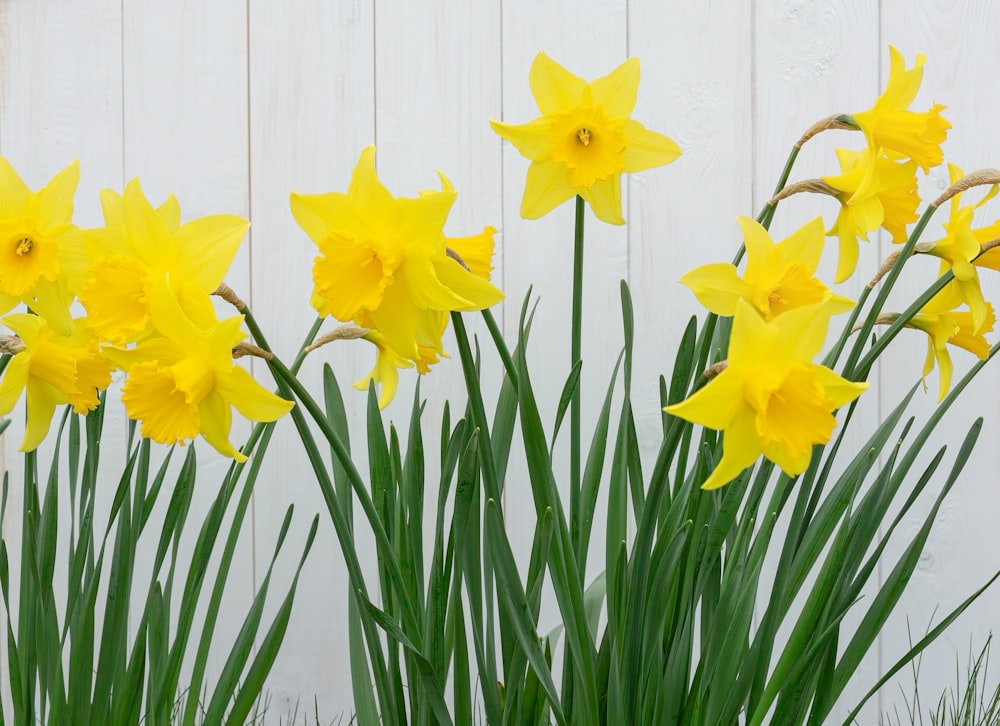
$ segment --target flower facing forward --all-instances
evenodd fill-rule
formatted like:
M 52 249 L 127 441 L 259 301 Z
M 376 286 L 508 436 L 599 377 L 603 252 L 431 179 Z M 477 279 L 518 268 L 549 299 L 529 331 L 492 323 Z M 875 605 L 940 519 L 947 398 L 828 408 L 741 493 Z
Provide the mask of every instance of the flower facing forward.
M 764 321 L 746 301 L 737 302 L 730 342 L 728 365 L 716 378 L 683 402 L 666 407 L 666 413 L 724 432 L 722 458 L 702 487 L 710 490 L 725 485 L 763 454 L 791 476 L 798 475 L 808 467 L 814 445 L 828 442 L 836 423 L 833 411 L 857 398 L 869 385 L 847 381 L 829 369 L 811 362 L 822 346 L 831 312 L 828 302 L 789 311 L 770 322 Z
M 27 420 L 25 435 L 20 448 L 24 451 L 34 450 L 45 438 L 57 405 L 69 404 L 80 414 L 96 409 L 99 402 L 98 393 L 109 385 L 114 366 L 103 356 L 98 343 L 81 319 L 73 320 L 73 331 L 67 336 L 52 328 L 46 319 L 31 313 L 15 313 L 5 317 L 2 323 L 16 333 L 16 353 L 10 361 L 0 382 L 0 416 L 9 414 L 25 391 Z
M 774 242 L 767 231 L 757 221 L 739 216 L 738 221 L 744 236 L 748 260 L 745 274 L 741 279 L 735 266 L 727 263 L 708 264 L 690 271 L 680 281 L 690 288 L 702 304 L 713 313 L 725 316 L 733 316 L 741 299 L 753 306 L 764 320 L 770 320 L 790 310 L 828 300 L 830 312 L 842 312 L 853 308 L 854 302 L 831 292 L 814 274 L 819 263 L 824 244 L 823 219 L 816 218 L 779 243 Z
M 233 362 L 231 349 L 245 337 L 240 328 L 244 317 L 236 316 L 216 322 L 203 330 L 184 313 L 167 283 L 152 286 L 148 298 L 152 321 L 158 334 L 146 338 L 128 350 L 107 350 L 107 355 L 129 374 L 121 393 L 128 417 L 141 422 L 141 435 L 162 444 L 174 444 L 200 435 L 221 454 L 243 462 L 246 458 L 229 441 L 233 406 L 248 419 L 255 421 L 275 421 L 289 411 L 293 404 L 267 391 L 245 370 Z
M 87 277 L 79 296 L 88 313 L 88 324 L 104 340 L 118 344 L 133 341 L 151 332 L 149 298 L 150 290 L 166 281 L 187 315 L 204 327 L 215 319 L 210 296 L 222 281 L 249 226 L 247 220 L 235 215 L 210 215 L 180 225 L 180 207 L 173 196 L 155 210 L 145 196 L 138 179 L 128 182 L 122 196 L 108 189 L 102 191 L 101 198 L 106 227 L 88 233 L 87 254 L 90 261 Z
M 313 266 L 314 291 L 311 301 L 321 315 L 329 314 L 344 322 L 353 321 L 366 328 L 378 330 L 395 353 L 412 362 L 422 360 L 421 347 L 441 353 L 442 315 L 448 312 L 480 310 L 499 302 L 504 296 L 495 286 L 474 274 L 448 255 L 443 226 L 457 194 L 449 181 L 441 174 L 442 191 L 424 191 L 416 198 L 393 197 L 376 176 L 374 145 L 363 150 L 346 194 L 337 192 L 317 195 L 291 194 L 291 210 L 297 222 L 317 245 L 320 253 Z
M 44 188 L 32 193 L 7 160 L 0 156 L 0 313 L 7 312 L 21 302 L 42 313 L 65 334 L 71 334 L 73 324 L 68 309 L 81 277 L 83 262 L 83 246 L 80 231 L 72 225 L 73 198 L 79 181 L 79 163 L 75 161 L 56 175 Z
M 835 282 L 840 283 L 849 278 L 856 268 L 859 252 L 859 239 L 868 242 L 868 235 L 881 226 L 891 234 L 894 243 L 903 243 L 907 238 L 907 226 L 918 218 L 916 210 L 920 200 L 917 194 L 916 161 L 897 162 L 885 156 L 874 156 L 870 148 L 857 152 L 845 149 L 835 149 L 843 173 L 833 176 L 826 176 L 822 179 L 836 190 L 841 206 L 837 219 L 827 234 L 839 238 L 839 256 Z M 861 188 L 867 189 L 863 196 L 856 195 Z
M 518 125 L 490 121 L 493 130 L 515 146 L 530 162 L 520 214 L 529 220 L 538 218 L 578 194 L 589 203 L 598 218 L 613 224 L 623 224 L 621 205 L 621 173 L 637 171 L 666 164 L 676 159 L 682 153 L 675 142 L 629 118 L 636 102 L 639 79 L 639 60 L 630 58 L 609 74 L 590 83 L 574 75 L 541 52 L 534 58 L 529 77 L 530 86 L 542 116 L 526 124 Z

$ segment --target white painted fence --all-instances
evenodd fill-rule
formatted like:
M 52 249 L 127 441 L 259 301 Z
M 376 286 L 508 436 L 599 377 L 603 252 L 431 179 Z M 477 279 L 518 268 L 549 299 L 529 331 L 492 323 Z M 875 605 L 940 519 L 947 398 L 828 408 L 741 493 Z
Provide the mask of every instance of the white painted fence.
M 945 155 L 968 170 L 999 165 L 1000 5 L 991 1 L 873 0 L 607 0 L 423 2 L 343 0 L 215 0 L 208 2 L 5 0 L 0 3 L 0 150 L 35 188 L 76 157 L 83 167 L 75 221 L 83 227 L 102 223 L 97 191 L 139 176 L 152 200 L 176 193 L 185 219 L 218 211 L 248 216 L 253 229 L 227 280 L 250 302 L 278 352 L 291 356 L 313 317 L 307 301 L 313 248 L 288 212 L 288 191 L 344 190 L 361 147 L 376 142 L 380 175 L 397 195 L 436 185 L 435 169 L 446 172 L 460 192 L 447 232 L 460 236 L 494 223 L 499 230 L 494 279 L 509 299 L 498 315 L 508 335 L 516 334 L 518 307 L 530 284 L 541 300 L 533 335 L 536 385 L 550 417 L 567 371 L 572 205 L 531 223 L 517 215 L 527 162 L 491 132 L 487 118 L 524 122 L 538 115 L 526 81 L 530 62 L 540 48 L 584 78 L 602 75 L 633 54 L 643 63 L 636 119 L 676 139 L 685 152 L 678 162 L 628 179 L 625 228 L 587 220 L 584 389 L 591 419 L 621 343 L 618 280 L 628 280 L 636 306 L 638 431 L 651 455 L 659 425 L 657 376 L 669 368 L 682 327 L 698 306 L 675 280 L 694 265 L 730 259 L 738 239 L 735 216 L 754 213 L 768 199 L 791 144 L 809 124 L 830 113 L 867 109 L 885 83 L 890 42 L 911 62 L 918 51 L 929 56 L 918 106 L 946 102 L 953 127 Z M 871 682 L 907 648 L 907 620 L 918 637 L 934 613 L 946 613 L 1000 566 L 999 387 L 995 364 L 950 419 L 957 438 L 977 414 L 988 417 L 981 447 L 946 505 L 903 604 L 861 674 Z M 346 577 L 331 527 L 326 520 L 305 572 L 292 624 L 270 682 L 275 717 L 298 697 L 328 720 L 351 710 L 346 647 Z M 272 448 L 233 579 L 223 638 L 234 636 L 289 501 L 295 503 L 302 533 L 313 513 L 325 510 L 289 423 Z M 927 699 L 954 681 L 956 652 L 961 660 L 1000 622 L 1000 591 L 993 591 L 961 619 L 922 665 Z M 883 362 L 867 417 L 889 409 L 920 374 L 926 341 L 913 332 Z M 305 374 L 317 386 L 321 359 L 334 364 L 360 436 L 364 396 L 345 385 L 366 373 L 374 356 L 369 346 L 341 344 L 318 353 Z M 422 382 L 428 431 L 435 431 L 444 396 L 461 406 L 463 389 L 458 362 L 443 362 Z M 837 131 L 806 146 L 792 179 L 831 173 L 833 147 L 858 142 Z M 515 469 L 506 482 L 506 520 L 530 541 L 532 507 L 527 482 Z M 832 221 L 834 202 L 811 199 L 782 204 L 773 229 L 781 236 L 821 211 Z M 225 466 L 198 443 L 202 465 L 195 507 L 207 508 Z M 405 425 L 413 384 L 409 377 L 387 415 Z M 863 249 L 860 267 L 871 271 L 890 249 L 885 238 Z M 123 448 L 124 414 L 110 414 L 108 449 Z M 898 692 L 889 687 L 861 722 L 876 723 L 877 707 L 901 703 Z M 7 466 L 16 471 L 17 422 L 5 444 Z M 923 185 L 928 197 L 947 185 L 940 168 Z M 987 298 L 1000 299 L 997 276 L 983 275 Z M 936 378 L 917 406 L 932 408 Z M 844 294 L 856 294 L 867 275 L 858 273 Z M 498 379 L 497 366 L 488 362 L 486 376 Z M 8 508 L 20 511 L 17 490 Z M 970 356 L 955 354 L 960 370 Z

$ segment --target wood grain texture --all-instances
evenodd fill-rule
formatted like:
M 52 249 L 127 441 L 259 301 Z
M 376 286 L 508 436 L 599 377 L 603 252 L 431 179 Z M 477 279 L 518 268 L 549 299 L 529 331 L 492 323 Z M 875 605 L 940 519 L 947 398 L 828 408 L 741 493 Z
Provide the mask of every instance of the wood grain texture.
M 879 47 L 877 6 L 863 0 L 768 0 L 754 5 L 753 208 L 755 216 L 770 197 L 793 144 L 811 124 L 831 114 L 856 112 L 871 106 L 881 89 L 878 74 Z M 803 147 L 789 180 L 793 181 L 840 173 L 834 148 L 861 149 L 865 143 L 859 132 L 829 131 L 816 136 Z M 829 229 L 840 205 L 834 199 L 812 194 L 800 194 L 780 203 L 770 230 L 777 242 L 821 213 Z M 838 293 L 856 299 L 883 257 L 878 234 L 872 234 L 870 244 L 862 242 L 857 271 L 850 279 L 836 288 Z M 840 723 L 877 677 L 877 652 L 871 652 L 831 715 L 830 723 Z M 862 446 L 879 418 L 878 401 L 873 398 L 861 401 L 859 413 L 843 446 L 852 453 Z M 832 281 L 838 254 L 838 239 L 828 237 L 819 274 L 821 280 Z M 877 723 L 880 703 L 874 699 L 859 717 L 860 723 Z M 845 628 L 856 628 L 864 612 L 858 607 L 845 618 Z M 765 564 L 762 583 L 773 581 L 777 557 Z M 870 602 L 877 590 L 877 583 L 865 592 L 861 607 Z M 794 619 L 779 630 L 779 640 L 787 636 Z M 839 331 L 841 323 L 833 322 L 830 331 Z M 797 615 L 802 599 L 792 612 Z
M 309 304 L 312 262 L 317 249 L 291 218 L 288 199 L 292 188 L 306 194 L 345 190 L 361 149 L 375 140 L 373 2 L 361 0 L 339 3 L 311 0 L 282 3 L 254 0 L 249 3 L 249 58 L 252 306 L 276 353 L 290 361 L 316 316 Z M 351 695 L 347 639 L 347 574 L 331 525 L 322 527 L 302 575 L 295 613 L 269 681 L 273 716 L 287 719 L 298 703 L 304 710 L 316 695 L 321 714 L 349 719 Z M 320 511 L 325 525 L 329 523 L 326 509 L 290 419 L 278 426 L 255 496 L 255 543 L 258 552 L 270 551 L 288 503 L 295 503 L 299 531 L 304 533 L 313 514 Z M 364 396 L 349 386 L 369 370 L 374 359 L 368 344 L 346 342 L 322 347 L 305 362 L 302 378 L 312 391 L 320 393 L 322 365 L 328 361 L 335 371 L 347 402 L 355 451 L 364 456 Z M 359 550 L 372 553 L 365 563 L 374 563 L 373 546 L 363 538 Z M 264 366 L 254 367 L 259 380 L 270 380 Z
M 916 572 L 892 621 L 883 633 L 881 669 L 889 668 L 907 648 L 910 631 L 915 639 L 965 599 L 998 569 L 996 515 L 1000 508 L 997 472 L 1000 456 L 994 443 L 1000 435 L 1000 385 L 993 362 L 952 410 L 923 458 L 928 458 L 943 444 L 949 444 L 948 465 L 966 431 L 978 415 L 986 417 L 980 441 L 963 474 L 942 508 Z M 888 67 L 886 46 L 896 45 L 910 64 L 918 52 L 927 54 L 923 85 L 914 107 L 922 110 L 935 101 L 949 106 L 944 114 L 953 125 L 944 148 L 946 158 L 968 171 L 1000 165 L 1000 145 L 996 143 L 995 119 L 1000 107 L 1000 90 L 996 83 L 996 70 L 1000 63 L 1000 51 L 995 42 L 995 29 L 1000 26 L 1000 7 L 990 1 L 910 4 L 886 0 L 881 11 L 883 75 Z M 928 652 L 921 665 L 919 682 L 922 692 L 935 694 L 954 684 L 956 670 L 964 674 L 970 650 L 978 652 L 990 632 L 1000 631 L 1000 590 L 993 588 Z M 926 344 L 924 336 L 912 333 L 885 359 L 881 393 L 883 407 L 918 377 L 921 357 L 914 349 Z M 922 291 L 937 271 L 936 260 L 915 260 L 913 277 L 899 291 L 905 300 Z M 947 169 L 936 168 L 921 187 L 928 199 L 948 185 Z M 900 547 L 914 534 L 930 504 L 931 493 L 904 525 Z M 1000 299 L 1000 275 L 985 269 L 980 279 L 986 300 Z M 936 371 L 928 377 L 929 393 L 917 396 L 921 412 L 934 409 L 938 382 Z M 929 224 L 926 239 L 940 239 L 950 211 L 945 205 Z M 977 212 L 974 227 L 991 225 L 1000 215 L 995 201 Z M 965 351 L 952 349 L 956 381 L 976 359 Z M 978 202 L 985 190 L 980 188 L 963 195 L 962 204 Z M 913 675 L 904 672 L 899 680 L 912 693 Z
M 122 163 L 122 105 L 121 22 L 120 3 L 116 0 L 83 4 L 48 2 L 40 3 L 0 2 L 0 153 L 11 162 L 31 189 L 38 189 L 76 157 L 81 161 L 81 178 L 75 201 L 75 222 L 82 226 L 95 226 L 103 221 L 96 190 L 105 186 L 120 187 Z M 12 423 L 3 438 L 4 459 L 11 478 L 5 521 L 0 523 L 5 537 L 12 543 L 20 543 L 23 479 L 22 457 L 16 452 L 24 433 L 23 401 L 11 415 Z M 6 676 L 0 676 L 0 696 L 5 713 L 12 713 Z M 19 582 L 18 544 L 11 551 L 11 583 Z M 60 521 L 69 522 L 69 496 L 60 497 Z M 47 469 L 53 447 L 44 444 L 39 450 L 39 459 Z M 55 581 L 56 597 L 65 592 L 65 578 L 57 572 Z M 0 648 L 0 674 L 7 674 L 7 647 Z M 61 554 L 68 548 L 68 535 L 58 541 Z M 0 629 L 6 634 L 6 616 L 0 611 Z

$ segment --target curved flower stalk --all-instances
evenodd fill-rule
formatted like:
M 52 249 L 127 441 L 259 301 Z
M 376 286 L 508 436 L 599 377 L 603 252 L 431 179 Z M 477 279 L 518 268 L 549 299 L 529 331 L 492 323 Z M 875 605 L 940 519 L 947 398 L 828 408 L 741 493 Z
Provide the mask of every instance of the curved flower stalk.
M 612 224 L 624 224 L 621 206 L 621 174 L 663 165 L 676 159 L 682 152 L 675 142 L 629 118 L 636 102 L 639 79 L 639 60 L 632 57 L 607 75 L 588 83 L 540 52 L 534 59 L 529 76 L 532 91 L 542 116 L 526 124 L 518 125 L 490 120 L 493 130 L 515 146 L 522 155 L 531 160 L 521 207 L 522 218 L 537 219 L 577 194 L 587 201 L 598 218 Z
M 38 447 L 47 435 L 56 406 L 70 404 L 78 414 L 96 409 L 99 402 L 98 393 L 110 384 L 113 364 L 103 356 L 98 343 L 82 318 L 74 320 L 72 333 L 65 335 L 53 328 L 46 319 L 32 313 L 14 313 L 3 318 L 2 323 L 17 334 L 17 338 L 9 339 L 7 347 L 15 354 L 7 366 L 0 384 L 0 416 L 10 413 L 22 394 L 26 393 L 27 425 L 20 451 L 31 451 Z
M 736 304 L 727 367 L 707 385 L 682 402 L 665 408 L 666 413 L 724 432 L 722 458 L 702 487 L 711 490 L 725 485 L 762 455 L 775 463 L 791 476 L 801 474 L 808 466 L 814 445 L 828 442 L 836 424 L 833 411 L 857 398 L 869 385 L 848 381 L 827 368 L 810 362 L 821 350 L 832 310 L 829 302 L 798 308 L 767 322 L 760 317 L 745 300 L 739 299 Z
M 7 160 L 0 156 L 0 314 L 9 311 L 21 301 L 42 314 L 65 335 L 73 334 L 74 324 L 68 310 L 74 294 L 78 290 L 85 264 L 81 231 L 72 224 L 73 200 L 79 180 L 79 164 L 76 160 L 57 174 L 47 185 L 35 192 L 30 190 Z
M 120 345 L 137 340 L 151 333 L 150 291 L 165 281 L 187 315 L 201 327 L 210 326 L 216 318 L 209 296 L 221 283 L 249 226 L 247 220 L 235 215 L 211 215 L 180 224 L 180 206 L 173 196 L 155 210 L 145 196 L 138 179 L 132 179 L 121 195 L 107 189 L 102 191 L 101 198 L 106 227 L 88 232 L 87 255 L 90 265 L 79 298 L 88 313 L 88 324 L 101 339 Z
M 128 416 L 141 422 L 141 435 L 163 444 L 183 443 L 199 434 L 220 453 L 240 461 L 247 460 L 229 441 L 233 406 L 249 420 L 265 422 L 276 420 L 291 410 L 293 403 L 270 393 L 252 378 L 248 372 L 233 362 L 232 348 L 246 337 L 240 329 L 244 316 L 235 316 L 203 328 L 188 317 L 171 291 L 168 280 L 151 287 L 148 292 L 149 314 L 157 335 L 148 336 L 130 349 L 108 349 L 106 353 L 128 376 L 121 394 Z
M 837 219 L 826 234 L 839 238 L 839 256 L 835 282 L 840 283 L 849 278 L 856 268 L 859 252 L 858 239 L 868 242 L 868 234 L 881 227 L 890 233 L 895 244 L 905 242 L 907 235 L 907 225 L 919 219 L 916 210 L 921 198 L 917 195 L 916 161 L 897 161 L 885 156 L 874 156 L 870 148 L 856 152 L 845 149 L 835 149 L 843 173 L 835 176 L 823 176 L 823 180 L 838 192 L 836 196 L 841 206 Z M 856 193 L 863 188 L 868 190 L 862 197 Z
M 830 313 L 844 312 L 852 308 L 855 302 L 831 292 L 814 274 L 819 263 L 824 243 L 823 222 L 819 217 L 807 223 L 783 241 L 776 243 L 759 223 L 747 217 L 739 217 L 738 221 L 744 236 L 747 255 L 746 273 L 740 277 L 735 266 L 727 263 L 707 264 L 689 272 L 679 280 L 692 290 L 701 304 L 713 313 L 724 316 L 734 316 L 740 300 L 747 301 L 766 322 L 792 309 L 827 301 Z
M 448 254 L 448 241 L 442 229 L 457 194 L 448 179 L 441 174 L 442 191 L 424 191 L 416 198 L 393 197 L 378 179 L 375 169 L 375 146 L 363 150 L 346 194 L 335 192 L 317 195 L 291 194 L 291 210 L 296 220 L 321 251 L 313 266 L 314 289 L 311 302 L 321 314 L 377 331 L 391 349 L 405 360 L 416 362 L 428 359 L 424 348 L 443 355 L 441 338 L 449 311 L 478 311 L 499 302 L 504 295 L 486 279 L 476 275 Z M 473 254 L 488 243 L 487 270 L 492 252 L 492 228 L 487 228 L 481 235 L 449 241 L 459 247 L 464 239 Z

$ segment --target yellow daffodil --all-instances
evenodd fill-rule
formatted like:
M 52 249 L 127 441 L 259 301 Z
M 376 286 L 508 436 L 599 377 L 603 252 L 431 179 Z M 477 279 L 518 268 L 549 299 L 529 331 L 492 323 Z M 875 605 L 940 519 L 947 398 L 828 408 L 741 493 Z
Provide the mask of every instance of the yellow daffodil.
M 979 277 L 973 260 L 980 254 L 982 243 L 995 237 L 998 230 L 998 224 L 975 230 L 971 228 L 975 210 L 998 193 L 995 184 L 981 201 L 973 205 L 961 206 L 961 193 L 952 196 L 949 219 L 943 226 L 946 234 L 943 238 L 929 243 L 922 243 L 918 249 L 942 259 L 940 270 L 942 274 L 950 268 L 954 274 L 953 286 L 960 300 L 966 303 L 971 311 L 975 330 L 980 330 L 987 318 L 987 305 L 981 290 Z M 949 174 L 954 185 L 964 174 L 958 166 L 949 163 Z M 983 261 L 975 261 L 981 266 L 991 266 L 991 257 Z
M 530 86 L 542 116 L 527 124 L 519 125 L 490 121 L 494 131 L 515 146 L 530 162 L 520 214 L 527 219 L 537 219 L 577 194 L 588 202 L 598 218 L 613 224 L 624 224 L 621 207 L 621 173 L 637 171 L 670 163 L 682 153 L 675 142 L 629 118 L 636 102 L 639 79 L 639 60 L 630 58 L 609 74 L 589 83 L 571 73 L 542 52 L 534 59 L 529 76 Z
M 969 351 L 981 359 L 988 358 L 990 346 L 984 334 L 991 332 L 996 321 L 994 310 L 990 303 L 985 303 L 985 318 L 980 325 L 976 323 L 972 311 L 954 311 L 961 302 L 952 288 L 946 288 L 930 300 L 924 308 L 911 319 L 908 326 L 922 330 L 928 335 L 928 350 L 922 374 L 924 378 L 932 372 L 936 360 L 939 370 L 939 401 L 945 397 L 950 389 L 953 367 L 947 345 L 953 345 Z
M 13 409 L 22 394 L 26 390 L 27 423 L 21 451 L 34 450 L 44 439 L 49 429 L 56 406 L 70 403 L 77 413 L 85 413 L 98 407 L 98 392 L 108 387 L 113 366 L 102 354 L 98 343 L 81 318 L 73 321 L 73 330 L 68 336 L 58 332 L 42 317 L 27 313 L 15 313 L 4 318 L 2 322 L 19 336 L 21 350 L 10 361 L 0 382 L 0 415 L 5 415 Z
M 79 181 L 79 163 L 75 161 L 56 175 L 44 188 L 32 193 L 7 160 L 0 156 L 0 313 L 6 312 L 22 301 L 45 315 L 63 334 L 71 334 L 74 325 L 67 310 L 81 281 L 84 262 L 81 232 L 71 222 L 74 195 Z
M 449 181 L 441 174 L 442 190 L 423 192 L 417 198 L 393 197 L 376 176 L 374 145 L 362 151 L 347 192 L 309 195 L 291 193 L 292 215 L 321 251 L 313 266 L 314 291 L 311 302 L 323 316 L 329 314 L 342 321 L 355 321 L 361 326 L 379 331 L 393 351 L 410 361 L 421 360 L 421 346 L 442 353 L 440 320 L 445 312 L 481 310 L 500 301 L 503 295 L 496 287 L 469 271 L 448 255 L 443 226 L 457 194 Z
M 838 236 L 840 245 L 838 265 L 835 282 L 844 282 L 855 270 L 859 253 L 858 239 L 868 240 L 868 234 L 881 226 L 891 234 L 893 242 L 902 244 L 907 238 L 907 226 L 918 218 L 916 210 L 920 200 L 917 194 L 916 161 L 897 162 L 885 156 L 877 156 L 871 164 L 873 153 L 869 148 L 858 152 L 838 148 L 836 152 L 842 171 L 840 175 L 823 177 L 824 181 L 841 193 L 836 195 L 842 206 L 837 219 L 827 234 Z M 855 194 L 862 188 L 867 190 L 862 198 Z
M 289 411 L 293 404 L 269 392 L 253 379 L 248 372 L 233 362 L 231 349 L 245 337 L 240 328 L 244 317 L 237 316 L 216 322 L 206 329 L 199 327 L 184 312 L 166 282 L 149 288 L 148 305 L 158 335 L 145 338 L 129 350 L 108 350 L 107 355 L 129 374 L 121 395 L 129 418 L 140 421 L 142 435 L 164 445 L 183 442 L 199 434 L 220 453 L 240 461 L 247 459 L 229 441 L 232 406 L 248 419 L 256 421 L 274 421 Z
M 885 90 L 871 109 L 853 115 L 854 120 L 863 132 L 873 154 L 867 162 L 872 166 L 883 152 L 893 157 L 905 157 L 911 159 L 925 172 L 944 161 L 941 146 L 951 125 L 940 113 L 946 106 L 934 103 L 928 112 L 913 112 L 907 108 L 915 99 L 922 80 L 925 57 L 918 53 L 914 68 L 907 70 L 902 54 L 890 45 L 890 66 L 889 79 Z M 859 199 L 870 196 L 868 188 L 863 184 L 854 195 Z
M 808 467 L 814 445 L 828 442 L 836 423 L 833 411 L 858 397 L 869 385 L 847 381 L 829 369 L 811 362 L 823 345 L 831 311 L 828 302 L 791 310 L 769 322 L 764 321 L 750 305 L 741 299 L 737 303 L 730 342 L 728 365 L 716 378 L 683 402 L 665 408 L 667 413 L 712 428 L 724 431 L 723 454 L 715 469 L 702 486 L 709 490 L 725 485 L 763 454 L 793 477 Z
M 853 308 L 854 302 L 831 292 L 814 274 L 819 263 L 824 243 L 822 218 L 812 220 L 777 245 L 765 229 L 755 221 L 746 217 L 739 217 L 738 221 L 744 236 L 747 254 L 746 274 L 740 279 L 735 266 L 725 263 L 704 265 L 686 274 L 680 281 L 691 289 L 702 304 L 717 315 L 733 316 L 741 299 L 751 304 L 764 320 L 770 320 L 790 310 L 828 300 L 830 312 L 841 312 Z
M 176 199 L 171 196 L 160 208 L 154 209 L 144 195 L 138 180 L 134 178 L 126 187 L 122 195 L 103 189 L 101 197 L 106 226 L 88 234 L 87 253 L 90 263 L 87 277 L 79 296 L 88 313 L 88 324 L 104 340 L 121 345 L 150 333 L 149 289 L 166 280 L 187 315 L 204 327 L 214 320 L 213 306 L 209 296 L 221 283 L 248 227 L 246 219 L 233 215 L 211 215 L 180 224 L 180 210 Z

